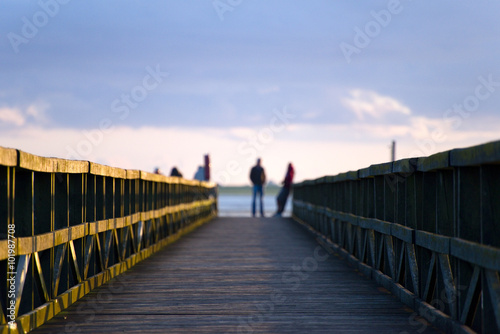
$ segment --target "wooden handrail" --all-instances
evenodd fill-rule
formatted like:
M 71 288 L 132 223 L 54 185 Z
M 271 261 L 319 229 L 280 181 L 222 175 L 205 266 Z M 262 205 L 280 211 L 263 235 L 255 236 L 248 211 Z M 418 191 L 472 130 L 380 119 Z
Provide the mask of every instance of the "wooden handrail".
M 500 332 L 500 209 L 500 141 L 468 148 L 451 150 L 426 157 L 407 159 L 375 165 L 356 171 L 306 181 L 294 185 L 293 217 L 308 225 L 322 238 L 366 275 L 374 279 L 431 322 L 449 332 Z
M 0 333 L 23 333 L 36 328 L 84 295 L 185 234 L 216 216 L 217 212 L 217 188 L 214 183 L 187 180 L 180 178 L 164 176 L 137 170 L 127 170 L 85 161 L 76 161 L 38 156 L 17 150 L 0 147 L 0 282 L 0 298 L 8 303 L 0 308 Z M 11 300 L 14 306 L 9 309 Z

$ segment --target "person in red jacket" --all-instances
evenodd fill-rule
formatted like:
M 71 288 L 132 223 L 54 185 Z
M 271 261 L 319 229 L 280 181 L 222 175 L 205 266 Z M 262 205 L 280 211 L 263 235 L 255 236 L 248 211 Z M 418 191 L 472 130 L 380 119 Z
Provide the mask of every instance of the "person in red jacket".
M 281 216 L 285 208 L 286 203 L 289 195 L 291 186 L 293 182 L 294 173 L 294 169 L 292 163 L 289 163 L 285 178 L 283 182 L 283 186 L 280 192 L 277 197 L 277 205 L 278 209 L 275 215 L 276 216 Z

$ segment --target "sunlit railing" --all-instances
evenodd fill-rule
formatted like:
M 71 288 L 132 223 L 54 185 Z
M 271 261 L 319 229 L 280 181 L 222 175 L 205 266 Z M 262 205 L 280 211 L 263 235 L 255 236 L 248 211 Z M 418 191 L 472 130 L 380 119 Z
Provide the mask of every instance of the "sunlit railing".
M 215 184 L 163 176 L 140 171 L 119 169 L 84 161 L 73 161 L 35 156 L 18 150 L 0 148 L 0 317 L 2 333 L 26 332 L 42 324 L 86 294 L 201 224 L 217 215 L 217 190 Z
M 435 324 L 449 332 L 464 332 L 470 329 L 483 333 L 500 333 L 500 141 L 464 149 L 457 149 L 422 158 L 400 160 L 334 176 L 328 176 L 294 185 L 294 199 L 293 214 L 296 219 L 307 224 L 323 237 L 325 241 L 342 254 L 363 273 L 373 278 L 430 322 Z M 409 327 L 419 331 L 422 323 L 409 316 Z

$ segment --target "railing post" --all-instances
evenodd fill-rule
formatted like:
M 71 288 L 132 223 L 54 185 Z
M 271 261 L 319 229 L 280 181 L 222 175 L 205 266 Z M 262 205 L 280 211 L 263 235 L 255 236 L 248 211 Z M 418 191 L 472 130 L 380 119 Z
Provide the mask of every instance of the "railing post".
M 20 168 L 16 171 L 16 181 L 14 204 L 14 215 L 13 219 L 15 226 L 16 238 L 25 237 L 29 237 L 34 235 L 33 201 L 34 172 Z M 16 277 L 18 280 L 23 277 L 20 273 L 25 269 L 27 274 L 20 281 L 16 281 L 16 304 L 18 308 L 17 314 L 21 314 L 27 312 L 33 308 L 33 273 L 30 259 L 24 255 L 20 257 L 16 257 L 16 271 L 20 274 Z
M 500 202 L 500 165 L 483 165 L 481 168 L 480 180 L 481 196 L 481 229 L 482 233 L 481 240 L 483 244 L 496 247 L 500 247 L 500 209 L 498 205 Z
M 10 149 L 4 149 L 0 148 L 0 221 L 5 222 L 6 223 L 0 224 L 0 239 L 4 240 L 8 238 L 9 226 L 13 226 L 14 222 L 14 189 L 17 160 L 17 151 Z M 1 264 L 0 271 L 0 296 L 8 296 L 9 285 L 7 279 L 9 261 L 5 261 Z M 7 310 L 3 306 L 0 313 L 5 316 Z M 13 236 L 17 238 L 17 230 Z

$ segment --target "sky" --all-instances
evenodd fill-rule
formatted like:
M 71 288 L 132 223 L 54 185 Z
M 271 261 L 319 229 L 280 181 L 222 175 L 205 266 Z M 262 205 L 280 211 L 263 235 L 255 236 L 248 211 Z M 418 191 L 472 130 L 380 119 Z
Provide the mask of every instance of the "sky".
M 36 155 L 91 161 L 120 168 L 153 171 L 157 166 L 167 175 L 174 165 L 190 180 L 206 154 L 210 154 L 212 180 L 223 185 L 249 184 L 249 170 L 260 156 L 269 179 L 277 183 L 283 180 L 289 161 L 294 164 L 298 181 L 354 170 L 389 161 L 391 141 L 396 141 L 396 159 L 424 156 L 459 147 L 466 147 L 500 139 L 500 1 L 342 1 L 320 0 L 287 1 L 281 0 L 151 0 L 147 1 L 1 0 L 0 5 L 0 146 L 16 148 Z

